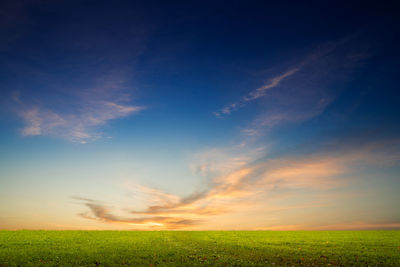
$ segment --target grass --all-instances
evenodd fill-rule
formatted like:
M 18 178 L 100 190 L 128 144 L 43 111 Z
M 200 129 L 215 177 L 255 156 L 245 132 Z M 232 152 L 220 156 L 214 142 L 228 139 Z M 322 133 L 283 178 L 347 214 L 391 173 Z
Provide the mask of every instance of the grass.
M 0 266 L 201 266 L 344 266 L 400 266 L 400 231 L 220 231 L 201 231 L 197 232 L 181 231 L 158 231 L 150 232 L 128 231 L 4 231 L 0 232 Z

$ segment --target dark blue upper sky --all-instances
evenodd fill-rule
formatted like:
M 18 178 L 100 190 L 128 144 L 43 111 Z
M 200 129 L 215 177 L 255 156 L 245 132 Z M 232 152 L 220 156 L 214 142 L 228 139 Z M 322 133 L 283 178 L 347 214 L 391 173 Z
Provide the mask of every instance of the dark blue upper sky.
M 188 199 L 193 199 L 190 206 L 205 200 L 210 207 L 219 206 L 210 200 L 230 192 L 220 186 L 224 177 L 241 170 L 251 170 L 245 180 L 247 186 L 258 187 L 266 183 L 282 190 L 281 195 L 294 194 L 305 198 L 297 201 L 316 201 L 314 191 L 306 199 L 304 190 L 316 190 L 311 184 L 325 185 L 328 175 L 331 187 L 321 186 L 320 190 L 336 190 L 358 194 L 357 189 L 388 196 L 379 203 L 387 209 L 386 213 L 363 217 L 363 195 L 353 207 L 360 216 L 344 223 L 382 224 L 399 222 L 400 215 L 393 210 L 396 198 L 390 190 L 398 188 L 399 132 L 399 11 L 394 2 L 360 1 L 278 1 L 153 1 L 2 1 L 0 8 L 0 128 L 1 187 L 8 192 L 18 191 L 22 184 L 34 188 L 30 193 L 35 196 L 36 187 L 45 186 L 46 190 L 59 190 L 65 199 L 75 196 L 109 200 L 111 195 L 122 195 L 108 188 L 128 181 L 156 188 L 181 197 L 178 207 Z M 350 182 L 339 190 L 336 182 L 344 177 Z M 169 228 L 179 227 L 173 219 L 162 222 Z M 387 177 L 381 180 L 352 180 L 362 177 Z M 13 203 L 28 201 L 5 196 L 5 201 Z M 315 176 L 316 180 L 296 182 L 304 176 Z M 282 161 L 295 169 L 289 172 L 283 171 Z M 11 216 L 8 210 L 3 208 L 4 217 Z M 13 221 L 3 227 L 21 225 Z M 257 194 L 249 188 L 249 195 Z M 111 218 L 97 218 L 108 222 Z M 274 173 L 283 173 L 277 179 Z M 301 173 L 294 178 L 291 173 Z M 324 169 L 323 174 L 314 170 Z

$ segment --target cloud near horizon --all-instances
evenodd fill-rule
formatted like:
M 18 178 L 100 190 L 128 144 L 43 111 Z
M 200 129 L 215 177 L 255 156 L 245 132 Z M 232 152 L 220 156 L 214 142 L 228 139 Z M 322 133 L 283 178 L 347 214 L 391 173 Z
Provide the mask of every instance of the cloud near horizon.
M 297 194 L 292 190 L 301 191 L 307 190 L 310 199 L 314 194 L 324 194 L 338 188 L 348 186 L 361 177 L 353 176 L 351 167 L 368 163 L 369 167 L 378 166 L 384 161 L 391 165 L 400 162 L 400 155 L 394 147 L 399 147 L 400 140 L 367 142 L 357 147 L 349 148 L 343 147 L 332 152 L 326 153 L 317 152 L 309 155 L 297 156 L 287 156 L 278 158 L 262 160 L 255 158 L 249 159 L 245 164 L 235 167 L 229 172 L 213 178 L 208 188 L 193 193 L 183 197 L 141 185 L 131 184 L 128 189 L 135 191 L 134 197 L 142 194 L 147 196 L 147 208 L 139 209 L 128 207 L 110 208 L 112 207 L 99 201 L 78 197 L 74 198 L 90 210 L 79 214 L 83 218 L 109 223 L 123 224 L 134 229 L 179 229 L 184 228 L 195 229 L 204 227 L 210 218 L 226 214 L 245 212 L 251 210 L 260 203 L 260 198 L 265 200 L 264 212 L 309 207 L 308 203 L 284 204 L 270 204 L 277 201 L 288 192 L 295 198 Z M 313 227 L 324 229 L 324 224 Z M 218 173 L 214 169 L 211 173 Z M 317 204 L 312 202 L 311 207 Z M 115 215 L 122 213 L 126 215 Z M 320 203 L 316 206 L 324 205 Z M 275 226 L 271 225 L 271 230 Z M 308 227 L 299 228 L 308 229 Z

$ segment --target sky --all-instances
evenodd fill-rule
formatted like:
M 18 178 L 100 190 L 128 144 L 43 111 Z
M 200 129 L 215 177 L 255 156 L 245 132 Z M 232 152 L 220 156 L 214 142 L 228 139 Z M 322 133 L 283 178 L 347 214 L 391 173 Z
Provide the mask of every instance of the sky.
M 400 229 L 400 168 L 399 15 L 394 2 L 280 1 L 109 1 L 0 1 L 0 229 L 181 230 L 319 230 Z

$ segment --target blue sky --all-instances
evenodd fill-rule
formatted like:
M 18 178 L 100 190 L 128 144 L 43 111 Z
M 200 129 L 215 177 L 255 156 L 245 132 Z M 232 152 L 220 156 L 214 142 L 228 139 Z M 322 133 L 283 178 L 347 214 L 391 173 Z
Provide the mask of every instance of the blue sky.
M 94 1 L 20 2 L 7 1 L 2 4 L 0 16 L 0 33 L 3 37 L 0 43 L 0 128 L 0 228 L 11 229 L 360 229 L 385 229 L 400 228 L 400 214 L 395 206 L 398 202 L 400 145 L 399 133 L 398 22 L 393 6 L 368 2 L 340 3 L 297 3 L 290 1 L 273 4 L 260 1 L 208 2 L 170 2 L 138 3 Z

